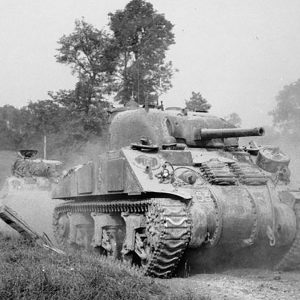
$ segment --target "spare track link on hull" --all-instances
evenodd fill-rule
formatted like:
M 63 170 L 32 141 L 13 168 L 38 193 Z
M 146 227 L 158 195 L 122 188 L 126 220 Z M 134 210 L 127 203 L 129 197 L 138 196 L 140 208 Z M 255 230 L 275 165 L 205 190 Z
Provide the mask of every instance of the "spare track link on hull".
M 191 218 L 187 208 L 187 204 L 178 200 L 174 200 L 167 198 L 153 198 L 153 199 L 125 201 L 86 202 L 77 203 L 72 201 L 59 205 L 55 208 L 53 216 L 53 228 L 55 237 L 60 245 L 64 245 L 65 241 L 59 240 L 59 234 L 56 234 L 58 230 L 58 222 L 60 214 L 69 213 L 90 213 L 94 212 L 101 213 L 123 213 L 121 212 L 148 214 L 152 211 L 159 214 L 159 223 L 158 227 L 159 233 L 159 239 L 154 251 L 151 255 L 148 264 L 139 268 L 139 272 L 146 276 L 158 277 L 163 278 L 167 278 L 172 276 L 179 262 L 181 257 L 185 251 L 190 240 L 191 232 Z
M 300 202 L 297 202 L 295 206 L 296 221 L 297 227 L 296 235 L 293 243 L 290 249 L 289 250 L 282 259 L 276 266 L 275 269 L 278 270 L 286 270 L 299 269 L 300 265 Z

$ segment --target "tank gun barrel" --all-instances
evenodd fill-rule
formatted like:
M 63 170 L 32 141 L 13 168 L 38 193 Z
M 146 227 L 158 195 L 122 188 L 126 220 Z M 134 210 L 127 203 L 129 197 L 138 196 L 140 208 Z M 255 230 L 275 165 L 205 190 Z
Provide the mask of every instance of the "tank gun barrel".
M 263 127 L 257 127 L 255 128 L 248 129 L 236 128 L 231 128 L 211 129 L 202 129 L 196 130 L 195 135 L 195 140 L 207 140 L 221 138 L 245 137 L 250 136 L 260 136 L 264 135 L 265 131 Z

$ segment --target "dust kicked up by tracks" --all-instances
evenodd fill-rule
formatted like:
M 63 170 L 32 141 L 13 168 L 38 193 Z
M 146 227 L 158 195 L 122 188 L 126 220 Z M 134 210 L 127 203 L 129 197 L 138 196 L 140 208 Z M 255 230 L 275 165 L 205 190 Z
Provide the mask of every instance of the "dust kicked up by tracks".
M 216 300 L 226 299 L 227 300 L 236 300 L 240 299 L 251 300 L 259 299 L 270 300 L 278 299 L 283 300 L 300 299 L 300 272 L 282 272 L 258 269 L 230 269 L 217 274 L 200 274 L 194 275 L 188 278 L 175 278 L 165 281 L 165 284 L 169 285 L 172 289 L 180 291 L 181 289 L 186 288 L 191 289 L 195 296 L 207 296 L 207 299 Z

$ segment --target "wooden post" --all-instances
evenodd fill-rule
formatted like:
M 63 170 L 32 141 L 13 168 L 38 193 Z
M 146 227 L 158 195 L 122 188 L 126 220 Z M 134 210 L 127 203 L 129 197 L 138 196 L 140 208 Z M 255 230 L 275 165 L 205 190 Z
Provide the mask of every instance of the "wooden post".
M 47 138 L 45 134 L 44 137 L 44 159 L 47 159 Z

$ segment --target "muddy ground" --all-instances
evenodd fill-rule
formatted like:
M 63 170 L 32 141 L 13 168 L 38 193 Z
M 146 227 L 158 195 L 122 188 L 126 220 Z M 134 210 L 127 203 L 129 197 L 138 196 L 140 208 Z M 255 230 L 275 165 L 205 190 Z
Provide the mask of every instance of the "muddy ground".
M 164 282 L 170 286 L 175 290 L 179 291 L 184 288 L 190 288 L 192 292 L 199 296 L 206 296 L 212 300 L 239 300 L 237 299 L 250 300 L 260 299 L 269 300 L 279 300 L 300 299 L 300 272 L 281 272 L 268 270 L 254 269 L 229 269 L 216 274 L 199 274 L 191 276 L 188 278 L 173 278 Z

